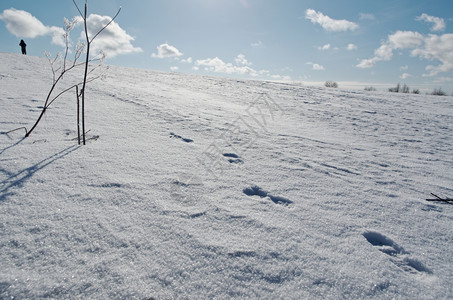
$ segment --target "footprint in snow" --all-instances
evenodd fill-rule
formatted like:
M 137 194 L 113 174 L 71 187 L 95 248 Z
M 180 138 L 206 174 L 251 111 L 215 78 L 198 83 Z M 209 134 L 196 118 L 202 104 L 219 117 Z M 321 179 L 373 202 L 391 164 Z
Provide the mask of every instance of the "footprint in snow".
M 421 210 L 429 212 L 441 212 L 439 213 L 443 212 L 443 208 L 436 205 L 430 204 L 424 204 L 421 208 Z
M 238 164 L 242 164 L 243 162 L 243 161 L 237 154 L 233 153 L 223 153 L 223 156 L 227 158 L 229 163 Z
M 184 142 L 188 143 L 192 143 L 193 141 L 192 139 L 184 138 L 183 137 L 172 132 L 170 132 L 170 138 L 176 138 L 182 140 Z
M 258 196 L 261 198 L 269 198 L 273 203 L 281 205 L 287 206 L 293 203 L 294 202 L 286 198 L 278 196 L 274 196 L 270 194 L 266 191 L 259 187 L 255 185 L 250 186 L 250 187 L 243 189 L 243 193 L 247 195 L 248 196 Z
M 367 240 L 370 244 L 377 248 L 378 250 L 387 255 L 390 256 L 390 260 L 397 266 L 403 270 L 410 273 L 415 274 L 422 272 L 430 274 L 433 273 L 418 260 L 410 258 L 408 253 L 400 246 L 391 239 L 384 235 L 380 233 L 372 231 L 368 231 L 362 234 Z

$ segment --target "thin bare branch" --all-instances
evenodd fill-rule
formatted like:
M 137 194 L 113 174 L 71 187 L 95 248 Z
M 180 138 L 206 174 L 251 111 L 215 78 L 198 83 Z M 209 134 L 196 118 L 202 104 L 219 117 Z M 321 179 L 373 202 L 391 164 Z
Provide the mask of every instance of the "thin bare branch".
M 69 36 L 69 32 L 66 32 L 65 35 L 65 42 L 66 46 L 65 49 L 65 53 L 63 61 L 63 70 L 67 69 L 66 68 L 66 65 L 67 57 L 69 50 L 69 40 L 68 42 Z
M 73 2 L 79 13 L 82 18 L 84 18 L 84 17 L 76 2 L 74 1 L 76 0 L 73 0 Z
M 24 129 L 27 135 L 27 131 L 28 132 L 26 127 L 20 127 L 9 131 L 5 133 L 7 135 L 11 133 L 19 130 Z
M 50 100 L 46 106 L 48 107 L 57 99 L 62 95 L 70 90 L 74 88 L 77 88 L 78 90 L 78 86 L 83 84 L 83 82 L 79 82 L 79 83 L 73 85 L 60 92 L 59 94 L 52 98 L 52 100 Z M 89 83 L 98 79 L 102 77 L 101 75 L 95 77 L 87 79 L 86 82 L 87 83 Z
M 78 85 L 76 85 L 76 89 L 77 107 L 77 133 L 78 145 L 82 144 L 81 143 L 80 136 L 80 98 L 79 89 Z
M 99 31 L 94 35 L 89 42 L 91 43 L 95 38 L 111 24 L 116 18 L 119 14 L 121 10 L 121 6 L 113 18 Z

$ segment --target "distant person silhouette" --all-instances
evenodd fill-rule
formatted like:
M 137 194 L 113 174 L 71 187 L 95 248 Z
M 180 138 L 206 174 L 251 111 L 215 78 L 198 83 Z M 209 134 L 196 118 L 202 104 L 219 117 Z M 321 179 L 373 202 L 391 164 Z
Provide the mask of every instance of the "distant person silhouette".
M 26 44 L 22 39 L 19 45 L 21 46 L 22 54 L 25 55 L 26 55 Z

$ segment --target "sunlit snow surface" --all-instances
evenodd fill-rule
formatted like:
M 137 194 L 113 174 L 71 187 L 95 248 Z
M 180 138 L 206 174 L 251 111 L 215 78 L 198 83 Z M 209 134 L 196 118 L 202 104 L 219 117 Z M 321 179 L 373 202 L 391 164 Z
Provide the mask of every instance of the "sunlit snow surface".
M 334 298 L 413 298 L 434 299 L 453 298 L 453 205 L 424 201 L 432 192 L 442 197 L 453 197 L 453 97 L 446 97 L 306 87 L 298 84 L 237 80 L 112 67 L 107 72 L 107 78 L 90 83 L 87 90 L 87 146 L 77 146 L 75 90 L 55 101 L 31 137 L 23 140 L 24 130 L 5 132 L 23 126 L 29 128 L 37 118 L 51 84 L 52 76 L 47 59 L 1 53 L 0 59 L 0 298 L 187 298 L 191 299 L 226 298 L 309 299 Z M 67 75 L 66 84 L 77 78 Z

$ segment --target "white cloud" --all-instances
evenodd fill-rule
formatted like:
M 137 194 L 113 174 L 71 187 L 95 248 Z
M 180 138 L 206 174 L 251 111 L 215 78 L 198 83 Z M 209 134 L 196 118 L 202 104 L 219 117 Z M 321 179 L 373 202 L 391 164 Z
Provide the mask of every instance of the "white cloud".
M 320 12 L 316 12 L 315 10 L 311 9 L 307 9 L 305 13 L 305 18 L 309 20 L 314 24 L 318 24 L 322 26 L 322 28 L 328 31 L 338 32 L 342 31 L 355 30 L 359 27 L 356 23 L 346 20 L 336 20 L 329 17 Z
M 445 34 L 440 36 L 431 34 L 425 38 L 424 43 L 425 43 L 423 48 L 418 48 L 413 50 L 411 55 L 418 56 L 424 58 L 428 60 L 437 60 L 441 62 L 441 64 L 436 66 L 430 65 L 425 68 L 430 73 L 424 75 L 429 76 L 434 76 L 441 72 L 449 72 L 453 71 L 453 34 Z
M 376 59 L 372 58 L 374 59 L 362 59 L 360 63 L 356 65 L 356 67 L 361 68 L 371 68 L 375 66 L 376 64 Z
M 417 32 L 407 31 L 397 31 L 397 32 L 393 34 L 388 36 L 388 42 L 393 49 L 406 49 L 415 48 L 419 46 L 423 43 L 423 39 L 424 39 L 423 35 Z
M 158 53 L 157 54 L 153 53 L 152 56 L 152 57 L 157 58 L 161 58 L 178 57 L 184 55 L 175 47 L 167 44 L 167 43 L 163 43 L 165 44 L 162 44 L 157 47 L 158 51 Z
M 329 44 L 328 44 L 318 47 L 318 50 L 323 51 L 329 50 L 331 47 L 331 45 Z
M 354 44 L 351 43 L 347 45 L 346 49 L 349 51 L 357 50 L 357 46 Z
M 273 79 L 284 80 L 290 80 L 290 76 L 284 76 L 275 74 L 271 74 L 269 70 L 256 70 L 250 67 L 253 64 L 247 60 L 244 54 L 239 54 L 235 59 L 236 64 L 225 62 L 221 59 L 217 57 L 204 59 L 196 60 L 192 69 L 198 71 L 201 67 L 206 71 L 227 74 L 247 75 L 255 77 L 261 76 L 262 77 L 268 77 Z
M 260 39 L 259 41 L 252 43 L 251 44 L 252 47 L 259 47 L 263 45 L 262 41 Z
M 446 26 L 444 19 L 441 18 L 428 15 L 425 13 L 423 13 L 423 14 L 416 18 L 416 20 L 428 22 L 426 23 L 433 23 L 433 25 L 431 28 L 432 31 L 441 31 L 445 30 Z
M 120 54 L 126 54 L 142 52 L 143 50 L 138 47 L 134 47 L 131 42 L 135 39 L 131 36 L 114 21 L 103 31 L 96 38 L 92 44 L 94 51 L 99 51 L 101 50 L 110 58 Z M 92 37 L 111 21 L 111 17 L 94 14 L 90 14 L 87 18 L 87 27 L 89 36 Z M 82 23 L 80 15 L 78 18 L 78 24 Z M 83 39 L 86 37 L 82 31 L 81 38 Z
M 275 75 L 271 75 L 270 77 L 275 80 L 277 80 L 290 81 L 291 79 L 291 77 L 289 76 Z
M 320 71 L 325 70 L 324 66 L 321 65 L 316 63 L 310 62 L 305 63 L 308 65 L 311 65 L 313 70 L 318 71 Z
M 253 64 L 251 63 L 246 59 L 244 54 L 239 54 L 235 59 L 236 64 L 240 66 L 249 66 Z
M 404 80 L 405 79 L 410 78 L 408 77 L 412 77 L 412 75 L 408 73 L 404 73 L 399 77 Z
M 325 70 L 324 66 L 317 64 L 313 64 L 313 70 L 318 70 L 316 71 L 321 70 Z
M 371 20 L 369 21 L 375 20 L 375 16 L 373 14 L 367 13 L 360 13 L 359 16 L 360 20 Z
M 375 56 L 370 59 L 363 59 L 356 67 L 363 68 L 369 68 L 374 66 L 379 61 L 387 61 L 392 59 L 393 54 L 393 50 L 400 49 L 412 49 L 411 55 L 433 61 L 440 61 L 441 64 L 437 65 L 429 65 L 425 68 L 429 73 L 423 76 L 434 76 L 442 72 L 449 72 L 453 71 L 453 34 L 446 34 L 440 35 L 430 34 L 425 36 L 417 32 L 407 31 L 397 31 L 395 34 L 389 35 L 387 40 L 379 48 L 375 50 Z
M 373 58 L 369 59 L 363 59 L 357 66 L 357 67 L 362 68 L 370 68 L 375 66 L 378 61 L 386 61 L 391 60 L 391 59 L 393 55 L 393 49 L 387 45 L 381 45 L 381 47 L 375 50 L 375 55 Z
M 381 61 L 388 61 L 392 59 L 393 55 L 393 50 L 389 45 L 385 44 L 384 44 L 379 47 L 379 48 L 375 50 L 375 55 L 373 58 L 369 59 L 365 59 L 360 62 L 357 66 L 357 67 L 362 68 L 370 68 L 375 66 L 376 62 Z
M 249 66 L 236 66 L 231 63 L 227 63 L 217 57 L 211 58 L 200 60 L 195 60 L 195 65 L 201 67 L 205 67 L 205 70 L 214 72 L 219 73 L 231 74 L 235 74 L 257 76 L 257 72 Z
M 388 61 L 392 59 L 393 55 L 393 51 L 392 47 L 387 44 L 382 44 L 379 48 L 375 50 L 375 55 L 373 58 L 369 59 L 365 59 L 360 62 L 357 66 L 357 67 L 362 68 L 370 68 L 375 66 L 378 61 Z
M 52 43 L 61 46 L 65 46 L 64 39 L 63 37 L 65 33 L 63 29 L 59 27 L 51 26 L 52 27 L 46 26 L 40 21 L 29 13 L 22 10 L 17 10 L 13 8 L 4 10 L 2 14 L 0 14 L 0 19 L 6 23 L 6 27 L 9 32 L 17 37 L 24 38 L 35 38 L 39 36 L 44 36 L 48 35 L 52 37 Z
M 392 59 L 393 55 L 393 49 L 389 45 L 385 44 L 383 45 L 382 45 L 377 49 L 375 51 L 375 57 L 379 60 L 388 61 Z
M 181 59 L 182 64 L 183 63 L 186 63 L 191 64 L 193 61 L 192 57 L 188 57 L 187 59 Z
M 179 70 L 179 67 L 177 66 L 171 66 L 170 69 L 171 71 L 175 71 Z
M 400 69 L 402 71 L 408 70 L 409 69 L 408 65 L 404 65 L 406 66 L 401 66 Z

